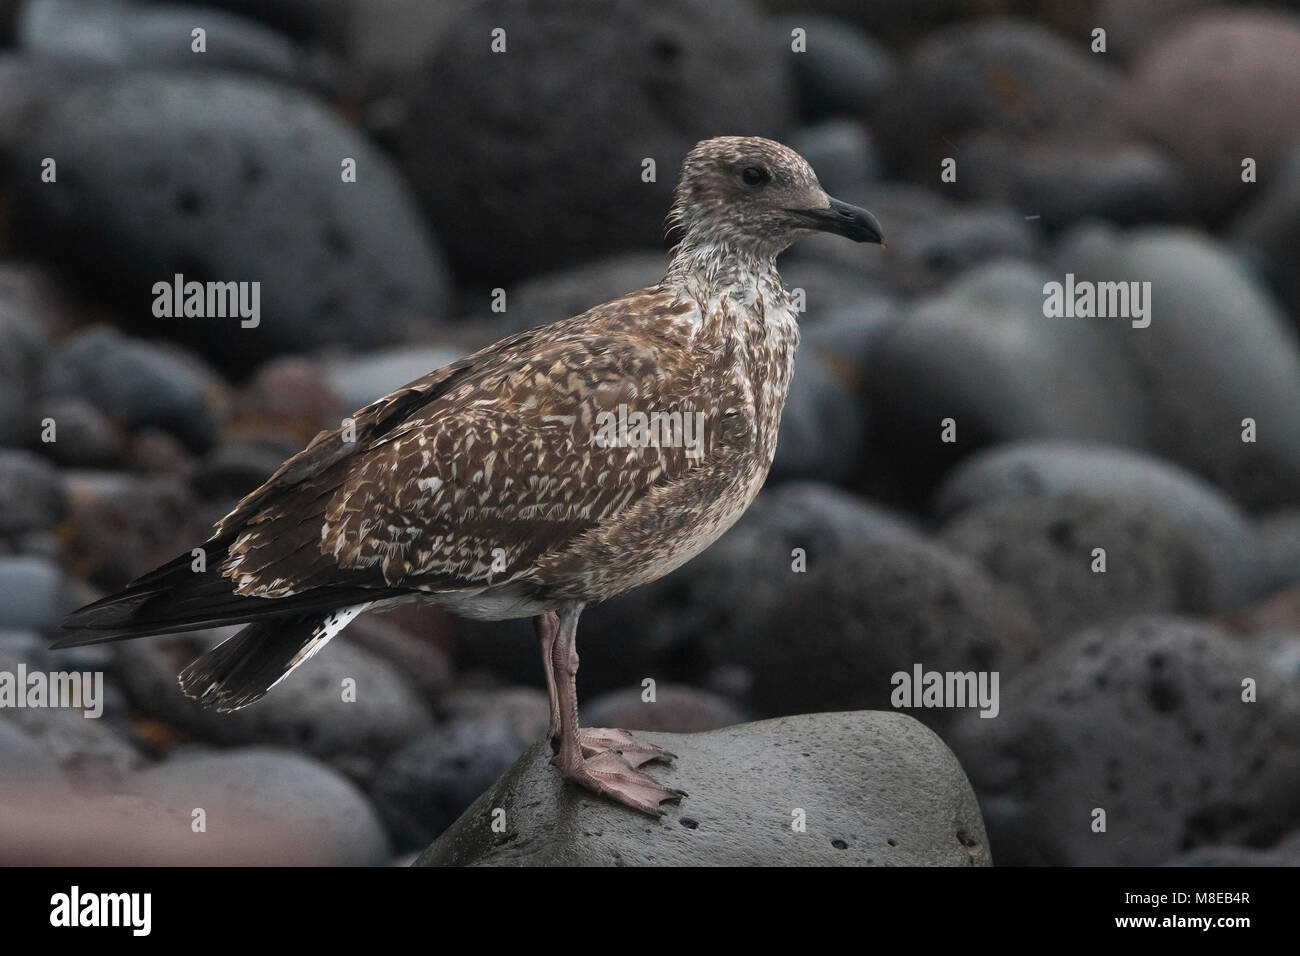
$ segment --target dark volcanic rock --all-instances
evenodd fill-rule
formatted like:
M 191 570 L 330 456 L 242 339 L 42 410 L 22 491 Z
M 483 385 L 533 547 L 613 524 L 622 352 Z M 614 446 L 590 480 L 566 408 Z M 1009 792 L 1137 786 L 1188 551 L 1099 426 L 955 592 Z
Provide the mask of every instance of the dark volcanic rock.
M 46 460 L 32 453 L 16 449 L 0 449 L 0 538 L 51 529 L 62 520 L 66 512 L 66 497 L 59 473 Z
M 1264 849 L 1249 846 L 1229 845 L 1205 846 L 1174 856 L 1163 865 L 1185 867 L 1300 867 L 1300 831 L 1271 847 Z
M 1284 510 L 1264 517 L 1260 522 L 1259 529 L 1270 578 L 1275 588 L 1293 584 L 1300 584 L 1300 508 Z
M 865 195 L 879 175 L 879 162 L 871 134 L 862 122 L 851 118 L 843 117 L 823 121 L 801 128 L 790 136 L 789 145 L 809 162 L 816 172 L 819 182 L 830 195 L 837 197 L 859 194 Z
M 750 700 L 761 714 L 790 714 L 818 709 L 884 708 L 891 705 L 895 673 L 911 673 L 918 663 L 926 671 L 1014 673 L 1038 652 L 1039 629 L 1016 597 L 970 561 L 914 533 L 882 529 L 874 534 L 864 534 L 833 558 L 809 556 L 807 572 L 791 575 L 778 604 L 752 634 L 730 633 L 731 644 L 716 657 L 746 665 L 754 677 Z M 912 715 L 938 729 L 956 714 L 952 709 L 917 709 Z
M 257 74 L 281 80 L 312 83 L 325 80 L 326 61 L 319 57 L 309 57 L 286 37 L 266 27 L 212 7 L 139 4 L 134 2 L 86 3 L 79 0 L 33 0 L 25 5 L 17 25 L 17 44 L 28 53 L 117 67 L 140 68 L 177 67 L 226 69 Z M 194 51 L 192 32 L 196 27 L 205 30 L 205 51 Z
M 1200 559 L 1209 572 L 1209 599 L 1212 609 L 1230 608 L 1256 597 L 1268 588 L 1268 575 L 1257 532 L 1231 500 L 1209 484 L 1168 463 L 1132 451 L 1105 446 L 1049 441 L 1016 443 L 992 448 L 973 457 L 948 476 L 935 495 L 932 512 L 942 521 L 975 506 L 1001 500 L 1044 497 L 1055 498 L 1072 494 L 1100 494 L 1139 500 L 1173 520 L 1196 544 Z
M 189 837 L 195 808 L 203 808 L 212 851 L 220 855 L 234 828 L 262 834 L 259 844 L 243 847 L 240 857 L 213 861 L 249 865 L 323 865 L 380 866 L 390 856 L 390 848 L 373 808 L 350 781 L 313 759 L 279 748 L 255 747 L 218 753 L 181 754 L 135 777 L 130 790 L 160 805 L 155 819 L 178 827 L 179 832 Z M 199 838 L 191 850 L 190 863 L 203 865 L 205 842 Z
M 122 311 L 151 334 L 176 337 L 202 347 L 206 355 L 240 371 L 270 355 L 332 344 L 364 347 L 410 339 L 445 312 L 448 294 L 444 270 L 414 207 L 414 200 L 380 151 L 305 94 L 262 81 L 215 71 L 118 73 L 86 84 L 56 101 L 24 144 L 22 160 L 37 169 L 43 156 L 58 157 L 58 183 L 22 178 L 18 218 L 24 240 L 94 287 L 97 296 L 112 295 Z M 241 316 L 154 318 L 156 282 L 172 283 L 176 274 L 198 282 L 259 282 L 260 313 L 256 327 L 244 327 Z M 356 160 L 356 182 L 343 182 L 343 160 Z
M 40 423 L 34 419 L 29 406 L 38 373 L 48 347 L 47 316 L 42 314 L 37 285 L 29 271 L 17 267 L 0 265 L 0 410 L 0 445 L 31 445 L 38 439 Z M 4 82 L 4 75 L 0 70 L 0 89 Z M 0 112 L 0 126 L 5 117 Z
M 1127 235 L 1112 251 L 1082 258 L 1069 269 L 1081 280 L 1150 282 L 1148 326 L 1135 328 L 1129 320 L 1109 318 L 1090 320 L 1125 355 L 1142 385 L 1141 407 L 1147 408 L 1151 423 L 1151 448 L 1213 481 L 1248 508 L 1276 507 L 1300 502 L 1300 340 L 1274 301 L 1244 268 L 1213 241 L 1191 231 L 1154 228 Z M 1242 441 L 1246 418 L 1255 422 L 1255 441 Z
M 214 443 L 229 400 L 221 380 L 196 357 L 172 347 L 128 338 L 109 328 L 90 328 L 60 343 L 47 360 L 37 387 L 42 398 L 80 396 L 131 430 L 153 427 L 170 432 L 192 449 L 204 450 Z M 38 400 L 37 408 L 59 422 Z
M 1162 155 L 1133 141 L 1116 101 L 1120 82 L 1101 57 L 1091 55 L 1045 27 L 1019 20 L 998 18 L 957 24 L 929 37 L 913 51 L 878 116 L 875 128 L 887 166 L 894 175 L 949 190 L 954 197 L 994 199 L 1011 203 L 1054 227 L 1083 215 L 1104 216 L 1127 222 L 1168 215 L 1178 208 L 1181 190 L 1180 178 Z M 941 160 L 956 159 L 956 182 L 940 184 Z
M 427 203 L 434 223 L 460 267 L 499 285 L 515 277 L 582 260 L 616 249 L 659 243 L 680 161 L 695 142 L 728 131 L 779 136 L 791 118 L 784 58 L 771 54 L 768 31 L 742 0 L 671 0 L 651 5 L 631 0 L 491 0 L 473 5 L 444 36 L 408 97 L 415 103 L 399 145 L 399 159 Z M 655 159 L 656 183 L 642 182 L 642 160 Z M 505 52 L 493 53 L 494 30 L 504 30 Z
M 1294 66 L 1300 57 L 1300 18 L 1289 12 L 1266 10 L 1214 10 L 1187 20 L 1146 48 L 1124 90 L 1122 101 L 1135 128 L 1171 150 L 1182 165 L 1198 216 L 1215 219 L 1230 211 L 1257 187 L 1242 182 L 1242 160 L 1249 157 L 1257 161 L 1261 176 L 1282 161 L 1286 150 L 1300 133 L 1300 115 L 1294 107 L 1300 96 L 1300 74 Z
M 655 700 L 644 700 L 645 690 L 641 687 L 612 691 L 581 705 L 581 719 L 584 726 L 680 733 L 694 733 L 714 730 L 748 720 L 743 711 L 729 700 L 717 694 L 685 685 L 659 684 L 655 686 Z
M 1231 224 L 1230 238 L 1241 259 L 1262 279 L 1288 308 L 1293 326 L 1300 328 L 1300 270 L 1295 269 L 1290 250 L 1300 247 L 1300 142 L 1296 142 L 1278 166 L 1261 174 L 1257 196 Z
M 211 524 L 225 512 L 206 510 L 184 478 L 173 474 L 135 475 L 118 472 L 73 472 L 64 474 L 69 506 L 64 558 L 72 572 L 106 590 L 114 590 L 206 540 L 211 531 Z
M 522 736 L 505 716 L 486 714 L 476 718 L 463 718 L 436 728 L 398 749 L 380 766 L 369 790 L 399 851 L 415 849 L 425 845 L 443 831 L 518 758 L 521 752 L 545 733 L 545 719 L 541 721 L 540 732 Z
M 858 712 L 806 715 L 741 725 L 701 734 L 645 733 L 641 737 L 679 755 L 673 766 L 654 765 L 650 772 L 667 786 L 687 789 L 691 795 L 656 821 L 563 783 L 549 763 L 550 747 L 544 742 L 535 745 L 442 836 L 420 856 L 415 865 L 848 865 L 989 865 L 991 859 L 978 807 L 960 766 L 937 736 L 904 715 Z M 504 810 L 504 832 L 493 832 L 493 810 Z
M 0 555 L 0 628 L 27 629 L 45 631 L 55 630 L 61 617 L 75 608 L 76 598 L 71 592 L 59 564 L 47 557 L 25 554 L 16 556 Z
M 784 48 L 798 95 L 800 110 L 805 118 L 814 118 L 844 114 L 864 116 L 871 112 L 892 83 L 897 69 L 894 57 L 889 50 L 869 35 L 851 24 L 834 18 L 804 15 L 779 18 L 773 23 L 774 49 Z M 799 53 L 792 49 L 794 29 L 804 30 L 805 48 Z
M 1002 713 L 995 720 L 970 717 L 955 727 L 949 739 L 969 770 L 1002 863 L 1025 865 L 1158 865 L 1179 851 L 1221 843 L 1265 844 L 1296 828 L 1300 815 L 1300 700 L 1291 684 L 1271 674 L 1261 653 L 1209 626 L 1178 618 L 1143 617 L 1084 632 L 1059 647 L 1001 688 Z M 1257 681 L 1257 702 L 1243 702 L 1243 680 Z M 1105 832 L 1093 830 L 1097 809 L 1105 810 Z
M 939 536 L 942 543 L 971 558 L 1019 596 L 1049 636 L 1061 638 L 1086 625 L 1145 612 L 1203 612 L 1209 610 L 1209 577 L 1199 545 L 1182 525 L 1144 500 L 1101 496 L 1069 495 L 1059 498 L 1008 499 L 969 509 L 945 526 Z M 1098 560 L 1093 551 L 1104 549 L 1104 572 L 1095 570 Z
M 41 748 L 49 761 L 84 790 L 98 790 L 110 785 L 144 763 L 143 757 L 132 741 L 129 728 L 124 725 L 124 702 L 116 687 L 106 678 L 96 683 L 93 674 L 103 670 L 103 663 L 96 662 L 93 648 L 89 653 L 82 650 L 48 651 L 48 639 L 40 634 L 0 629 L 0 669 L 15 678 L 23 666 L 30 682 L 34 673 L 81 672 L 81 699 L 66 702 L 47 699 L 47 706 L 31 707 L 6 706 L 0 710 L 0 728 L 11 724 Z M 6 765 L 4 777 L 10 774 Z
M 200 654 L 237 630 L 228 628 L 218 632 L 200 632 L 118 645 L 115 670 L 120 674 L 124 689 L 137 707 L 200 740 L 222 745 L 266 743 L 295 747 L 333 763 L 359 779 L 366 779 L 385 755 L 430 727 L 428 710 L 391 665 L 340 639 L 302 666 L 261 701 L 230 714 L 207 710 L 181 693 L 176 675 Z
M 972 269 L 938 295 L 919 301 L 876 337 L 864 375 L 875 454 L 912 492 L 923 492 L 956 462 L 988 444 L 1033 437 L 1076 438 L 1143 447 L 1148 437 L 1139 384 L 1123 356 L 1098 329 L 1074 319 L 1044 317 L 1042 289 L 1048 275 L 1023 263 L 999 262 Z M 945 419 L 954 420 L 956 441 L 945 441 Z
M 844 482 L 851 476 L 859 459 L 867 425 L 865 404 L 857 393 L 855 377 L 846 374 L 837 361 L 816 350 L 802 347 L 796 355 L 796 369 L 781 419 L 777 449 L 770 472 L 770 480 L 815 479 L 830 482 Z
M 33 422 L 33 431 L 43 432 L 46 418 L 54 423 L 57 440 L 40 444 L 43 454 L 65 468 L 112 468 L 120 465 L 127 440 L 124 428 L 110 417 L 99 405 L 86 398 L 71 395 L 40 399 L 34 404 L 39 412 L 40 421 Z
M 1099 59 L 1073 46 L 1046 27 L 1020 20 L 994 19 L 952 26 L 930 36 L 911 53 L 875 126 L 891 169 L 927 182 L 937 181 L 940 158 L 961 154 L 955 149 L 968 134 L 993 135 L 1017 142 L 1049 141 L 1070 142 L 1083 133 L 1096 134 L 1110 116 L 1117 89 L 1116 75 Z

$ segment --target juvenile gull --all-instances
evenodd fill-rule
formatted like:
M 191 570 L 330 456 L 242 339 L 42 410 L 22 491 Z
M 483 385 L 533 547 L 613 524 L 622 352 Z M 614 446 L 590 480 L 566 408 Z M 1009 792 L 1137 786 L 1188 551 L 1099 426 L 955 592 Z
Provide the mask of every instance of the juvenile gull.
M 796 239 L 820 230 L 863 242 L 882 242 L 880 226 L 869 212 L 827 197 L 810 166 L 790 148 L 762 138 L 724 137 L 700 142 L 686 157 L 668 222 L 682 233 L 663 281 L 568 319 L 514 335 L 403 387 L 355 413 L 353 440 L 345 429 L 322 432 L 218 523 L 205 547 L 207 571 L 194 572 L 189 552 L 70 616 L 63 625 L 75 631 L 56 648 L 245 622 L 249 625 L 181 671 L 182 690 L 205 705 L 226 712 L 254 703 L 364 610 L 414 600 L 436 603 L 456 615 L 485 620 L 532 617 L 541 646 L 549 695 L 553 762 L 564 778 L 648 814 L 680 796 L 638 769 L 671 756 L 616 729 L 578 727 L 576 628 L 583 607 L 662 577 L 705 549 L 735 522 L 757 495 L 772 461 L 799 338 L 795 309 L 776 271 L 775 257 Z M 654 415 L 655 428 L 608 429 L 610 421 L 634 421 Z

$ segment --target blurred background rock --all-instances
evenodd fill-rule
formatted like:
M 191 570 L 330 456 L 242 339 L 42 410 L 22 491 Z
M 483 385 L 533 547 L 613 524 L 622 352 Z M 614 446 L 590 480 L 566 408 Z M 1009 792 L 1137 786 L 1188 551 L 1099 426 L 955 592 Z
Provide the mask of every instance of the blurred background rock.
M 203 713 L 176 690 L 175 671 L 225 631 L 57 653 L 44 650 L 63 613 L 202 541 L 211 524 L 315 433 L 370 400 L 509 332 L 565 317 L 659 278 L 665 259 L 663 221 L 680 160 L 695 140 L 726 133 L 777 136 L 804 152 L 834 195 L 874 210 L 891 243 L 885 252 L 812 239 L 783 258 L 782 276 L 805 293 L 804 342 L 769 486 L 733 533 L 674 575 L 590 612 L 581 679 L 587 719 L 680 733 L 814 710 L 889 708 L 893 671 L 995 669 L 1002 675 L 1000 716 L 913 709 L 960 757 L 981 801 L 995 861 L 1039 864 L 1300 863 L 1300 279 L 1300 4 L 1165 0 L 528 0 L 206 0 L 1 0 L 0 5 L 0 667 L 104 671 L 108 691 L 102 720 L 58 710 L 0 710 L 0 776 L 8 782 L 0 859 L 63 861 L 109 833 L 130 834 L 104 860 L 385 863 L 426 845 L 544 731 L 547 711 L 528 623 L 470 624 L 424 608 L 368 617 L 259 706 L 229 718 Z M 178 273 L 193 281 L 260 281 L 261 320 L 154 317 L 152 285 Z M 1044 282 L 1150 281 L 1152 322 L 1044 317 Z M 247 827 L 193 847 L 189 813 L 204 801 Z M 1092 808 L 1108 808 L 1108 833 L 1090 831 Z M 1240 702 L 1241 679 L 1258 682 L 1257 703 Z M 357 681 L 357 703 L 339 701 L 342 679 Z

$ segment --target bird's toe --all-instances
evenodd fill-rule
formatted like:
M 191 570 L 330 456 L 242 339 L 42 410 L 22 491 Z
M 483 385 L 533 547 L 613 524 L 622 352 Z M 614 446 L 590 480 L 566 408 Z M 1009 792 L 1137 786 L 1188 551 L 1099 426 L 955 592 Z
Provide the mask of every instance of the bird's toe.
M 635 739 L 627 731 L 610 728 L 584 728 L 579 731 L 579 739 L 584 757 L 591 757 L 605 751 L 615 751 L 632 767 L 638 768 L 648 763 L 656 761 L 669 762 L 677 756 L 652 744 L 643 743 Z

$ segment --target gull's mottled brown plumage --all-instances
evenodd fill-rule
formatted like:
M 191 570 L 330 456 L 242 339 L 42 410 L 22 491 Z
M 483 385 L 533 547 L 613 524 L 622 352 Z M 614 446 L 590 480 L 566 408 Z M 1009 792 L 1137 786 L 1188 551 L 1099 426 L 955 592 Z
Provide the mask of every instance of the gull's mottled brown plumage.
M 196 572 L 188 553 L 72 616 L 66 625 L 80 631 L 65 646 L 250 620 L 250 626 L 191 665 L 180 675 L 185 692 L 218 709 L 236 709 L 258 699 L 366 608 L 421 598 L 473 619 L 534 617 L 547 664 L 557 765 L 567 778 L 649 813 L 674 795 L 635 768 L 665 755 L 614 730 L 582 731 L 576 725 L 576 622 L 582 608 L 664 575 L 703 550 L 736 521 L 758 492 L 770 468 L 799 338 L 795 310 L 776 272 L 775 257 L 800 235 L 817 228 L 862 241 L 881 241 L 871 214 L 828 198 L 804 159 L 780 144 L 759 138 L 725 137 L 701 142 L 686 158 L 669 222 L 682 233 L 663 281 L 572 317 L 513 336 L 409 384 L 359 411 L 339 429 L 323 432 L 221 521 L 205 548 L 209 566 Z M 597 442 L 602 416 L 619 417 L 621 409 L 697 422 L 699 444 Z
M 345 428 L 323 433 L 220 523 L 218 533 L 235 535 L 222 570 L 241 595 L 275 598 L 345 583 L 442 594 L 467 616 L 508 617 L 566 599 L 601 600 L 662 575 L 712 542 L 750 504 L 770 464 L 799 336 L 793 310 L 771 262 L 783 240 L 779 221 L 728 217 L 728 194 L 706 188 L 709 169 L 742 161 L 760 142 L 783 180 L 797 191 L 819 188 L 801 158 L 776 144 L 738 137 L 715 142 L 688 161 L 670 220 L 681 225 L 689 213 L 704 228 L 686 231 L 665 280 L 564 321 L 518 334 L 411 384 L 356 413 L 354 442 L 344 442 Z M 619 407 L 703 414 L 706 445 L 701 459 L 690 459 L 681 447 L 601 448 L 591 442 L 599 412 L 617 413 Z M 734 244 L 766 235 L 772 238 L 740 256 Z

